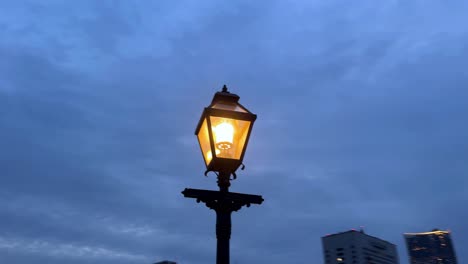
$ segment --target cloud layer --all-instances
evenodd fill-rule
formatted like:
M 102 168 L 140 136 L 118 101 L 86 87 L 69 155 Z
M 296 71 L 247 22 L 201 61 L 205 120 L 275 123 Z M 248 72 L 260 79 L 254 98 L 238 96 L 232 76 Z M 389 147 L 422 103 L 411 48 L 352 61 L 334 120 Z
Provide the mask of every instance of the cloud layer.
M 360 0 L 349 3 L 341 1 L 238 1 L 226 3 L 215 1 L 167 1 L 132 3 L 124 1 L 28 2 L 0 4 L 0 171 L 0 260 L 11 263 L 142 263 L 168 259 L 188 264 L 214 262 L 216 240 L 214 235 L 215 215 L 207 209 L 179 194 L 185 187 L 215 189 L 215 178 L 203 178 L 203 163 L 193 131 L 203 108 L 210 102 L 212 94 L 225 84 L 241 96 L 241 102 L 258 116 L 245 159 L 246 169 L 232 185 L 233 191 L 260 194 L 266 199 L 263 205 L 243 209 L 233 215 L 232 263 L 320 263 L 322 259 L 320 236 L 364 226 L 368 233 L 397 244 L 402 264 L 407 262 L 402 233 L 424 231 L 437 227 L 451 229 L 459 260 L 468 257 L 462 250 L 468 243 L 465 223 L 468 196 L 465 192 L 468 150 L 466 117 L 468 113 L 468 34 L 465 2 L 383 1 Z

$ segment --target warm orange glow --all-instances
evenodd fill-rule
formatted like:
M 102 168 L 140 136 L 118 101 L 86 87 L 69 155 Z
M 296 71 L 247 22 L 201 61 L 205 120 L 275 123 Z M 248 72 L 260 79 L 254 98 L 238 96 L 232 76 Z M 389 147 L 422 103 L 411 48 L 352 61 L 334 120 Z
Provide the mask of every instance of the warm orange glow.
M 436 230 L 434 231 L 427 232 L 415 233 L 404 233 L 404 235 L 440 235 L 447 234 L 451 233 L 448 231 Z
M 220 153 L 216 153 L 216 158 L 240 159 L 245 145 L 249 129 L 251 123 L 249 121 L 232 119 L 231 118 L 215 117 L 210 117 L 210 122 L 212 126 L 212 141 L 215 149 L 220 151 Z M 209 150 L 206 148 L 205 153 Z
M 206 157 L 208 161 L 208 164 L 212 159 L 213 158 L 212 153 L 210 149 L 208 152 L 207 150 Z M 216 151 L 216 155 L 220 154 L 220 152 L 217 148 Z
M 234 126 L 226 121 L 223 121 L 223 122 L 214 127 L 213 128 L 215 143 L 216 148 L 220 150 L 226 150 L 231 148 L 233 144 L 234 132 Z

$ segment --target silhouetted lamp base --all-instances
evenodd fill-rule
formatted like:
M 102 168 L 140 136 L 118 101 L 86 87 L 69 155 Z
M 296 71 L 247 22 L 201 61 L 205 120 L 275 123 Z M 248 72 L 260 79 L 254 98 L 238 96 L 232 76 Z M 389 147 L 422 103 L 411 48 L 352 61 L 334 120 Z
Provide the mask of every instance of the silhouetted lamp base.
M 265 200 L 261 197 L 263 196 L 229 192 L 228 190 L 229 186 L 229 174 L 227 184 L 224 178 L 226 175 L 219 174 L 218 184 L 221 190 L 218 191 L 195 189 L 186 188 L 182 193 L 186 198 L 194 198 L 198 203 L 203 202 L 208 208 L 213 209 L 216 213 L 216 225 L 217 247 L 217 264 L 229 264 L 230 258 L 230 252 L 231 218 L 231 212 L 240 210 L 244 206 L 250 207 L 251 204 L 260 204 Z

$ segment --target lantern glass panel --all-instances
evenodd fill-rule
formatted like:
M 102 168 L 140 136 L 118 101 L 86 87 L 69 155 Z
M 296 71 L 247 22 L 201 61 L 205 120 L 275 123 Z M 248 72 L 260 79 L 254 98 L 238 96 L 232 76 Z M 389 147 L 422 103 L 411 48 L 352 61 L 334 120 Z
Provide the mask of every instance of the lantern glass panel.
M 213 140 L 216 152 L 216 157 L 222 158 L 235 159 L 240 159 L 244 148 L 251 123 L 250 121 L 233 119 L 221 117 L 211 116 L 210 120 L 212 128 Z
M 237 104 L 227 103 L 222 102 L 218 102 L 211 106 L 211 107 L 216 109 L 220 109 L 232 111 L 239 112 L 247 113 L 247 111 Z
M 199 142 L 204 158 L 205 162 L 207 166 L 211 161 L 213 157 L 211 152 L 210 143 L 210 139 L 208 130 L 207 119 L 205 118 L 201 127 L 197 135 Z

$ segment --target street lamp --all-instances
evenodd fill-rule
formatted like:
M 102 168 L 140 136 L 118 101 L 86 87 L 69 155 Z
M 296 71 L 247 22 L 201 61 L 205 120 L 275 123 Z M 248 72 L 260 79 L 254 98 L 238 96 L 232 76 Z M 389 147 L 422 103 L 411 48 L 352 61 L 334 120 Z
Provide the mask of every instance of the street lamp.
M 195 133 L 197 136 L 207 170 L 205 174 L 211 171 L 219 173 L 221 187 L 229 187 L 229 178 L 231 174 L 236 177 L 235 172 L 242 163 L 245 152 L 253 124 L 256 119 L 256 115 L 252 113 L 238 102 L 240 97 L 227 91 L 227 87 L 225 85 L 221 92 L 217 92 L 214 96 L 211 104 L 205 108 L 196 129 Z
M 243 205 L 248 207 L 252 204 L 261 204 L 263 200 L 262 196 L 229 192 L 231 175 L 236 178 L 236 170 L 241 166 L 252 128 L 253 124 L 256 119 L 256 115 L 252 113 L 238 102 L 240 97 L 228 91 L 225 85 L 221 92 L 216 92 L 210 105 L 205 108 L 195 131 L 206 166 L 205 177 L 210 170 L 217 174 L 219 191 L 212 191 L 186 188 L 182 193 L 188 198 L 195 198 L 199 202 L 204 202 L 207 207 L 216 211 L 217 219 L 216 224 L 217 246 L 217 264 L 229 264 L 229 243 L 231 231 L 231 212 L 240 210 Z

